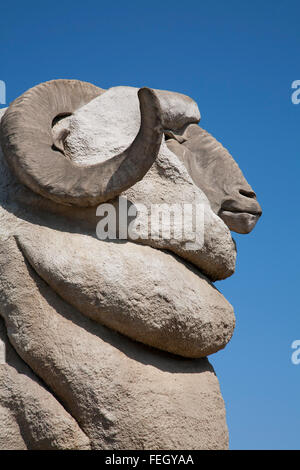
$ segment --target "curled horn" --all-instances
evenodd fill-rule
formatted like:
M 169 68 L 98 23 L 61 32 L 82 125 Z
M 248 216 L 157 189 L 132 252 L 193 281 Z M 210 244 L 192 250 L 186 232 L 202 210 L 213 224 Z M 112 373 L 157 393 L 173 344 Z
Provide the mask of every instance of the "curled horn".
M 56 80 L 43 83 L 29 90 L 11 104 L 1 121 L 0 132 L 0 140 L 3 152 L 10 167 L 21 183 L 40 195 L 59 203 L 86 207 L 95 205 L 110 200 L 142 179 L 153 163 L 159 151 L 162 135 L 161 111 L 158 99 L 153 91 L 147 88 L 140 89 L 138 93 L 141 116 L 141 123 L 139 131 L 134 141 L 125 151 L 116 156 L 95 165 L 81 166 L 68 159 L 60 152 L 55 149 L 52 132 L 53 121 L 60 116 L 72 114 L 75 110 L 87 103 L 105 91 L 88 83 L 74 80 Z

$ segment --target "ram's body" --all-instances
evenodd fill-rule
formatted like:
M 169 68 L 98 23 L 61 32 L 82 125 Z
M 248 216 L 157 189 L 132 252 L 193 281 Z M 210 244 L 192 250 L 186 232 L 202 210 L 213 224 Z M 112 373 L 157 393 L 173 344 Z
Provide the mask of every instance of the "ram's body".
M 39 432 L 33 431 L 35 420 L 31 423 L 7 401 L 11 389 L 0 385 L 0 404 L 7 419 L 7 405 L 10 411 L 13 440 L 15 447 L 39 448 L 153 448 L 223 448 L 228 445 L 225 413 L 216 378 L 205 357 L 226 346 L 233 332 L 234 318 L 233 309 L 212 284 L 212 280 L 222 279 L 234 273 L 236 251 L 228 226 L 246 232 L 253 228 L 260 212 L 255 196 L 230 155 L 197 125 L 200 115 L 196 104 L 188 97 L 168 92 L 141 90 L 138 98 L 136 89 L 119 87 L 106 91 L 73 81 L 56 81 L 36 87 L 12 104 L 2 119 L 0 128 L 2 150 L 0 179 L 1 199 L 0 315 L 5 322 L 9 341 L 22 359 L 47 386 L 64 406 L 71 416 L 67 416 L 59 403 L 43 409 L 41 399 L 38 405 L 46 417 Z M 204 214 L 197 245 L 184 236 L 164 238 L 159 236 L 162 229 L 158 222 L 150 231 L 147 216 L 155 204 L 201 207 Z M 132 209 L 142 203 L 147 213 L 142 213 L 139 228 L 131 231 L 127 240 L 98 240 L 96 234 L 98 204 L 108 203 L 118 210 L 120 193 Z M 34 376 L 26 373 L 36 394 L 41 396 L 47 392 Z M 54 431 L 47 428 L 48 420 L 59 423 L 57 434 L 65 433 L 65 439 L 56 439 Z M 207 172 L 218 160 L 223 171 Z M 201 170 L 208 173 L 204 189 L 201 185 Z M 16 385 L 15 393 L 19 401 L 26 400 Z M 19 439 L 16 430 L 19 425 L 23 437 Z M 227 178 L 231 171 L 232 185 Z

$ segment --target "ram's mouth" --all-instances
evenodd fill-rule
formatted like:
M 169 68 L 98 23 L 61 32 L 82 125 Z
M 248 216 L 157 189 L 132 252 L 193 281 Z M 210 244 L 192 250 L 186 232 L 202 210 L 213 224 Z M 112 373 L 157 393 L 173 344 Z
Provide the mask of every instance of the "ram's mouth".
M 255 226 L 262 213 L 261 210 L 245 212 L 241 211 L 232 211 L 221 209 L 218 215 L 223 220 L 230 230 L 243 234 L 247 234 L 251 232 Z

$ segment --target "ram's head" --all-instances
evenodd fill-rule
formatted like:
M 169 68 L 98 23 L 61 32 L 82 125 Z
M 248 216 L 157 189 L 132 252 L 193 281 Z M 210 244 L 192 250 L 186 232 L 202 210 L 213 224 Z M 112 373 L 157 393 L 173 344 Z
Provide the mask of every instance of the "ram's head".
M 57 80 L 39 85 L 27 92 L 10 105 L 1 122 L 1 144 L 5 158 L 18 183 L 11 191 L 10 198 L 22 206 L 27 206 L 27 226 L 13 233 L 19 248 L 36 272 L 66 301 L 91 318 L 136 340 L 173 353 L 189 357 L 202 357 L 223 348 L 231 337 L 234 326 L 234 315 L 231 307 L 209 281 L 224 279 L 234 272 L 236 251 L 229 229 L 242 233 L 249 233 L 262 213 L 254 193 L 231 156 L 212 136 L 198 126 L 200 114 L 196 103 L 189 97 L 173 92 L 125 87 L 115 87 L 106 91 L 86 83 L 69 80 Z M 133 209 L 142 203 L 145 208 L 156 205 L 202 206 L 202 224 L 198 225 L 198 244 L 185 237 L 176 237 L 173 230 L 168 238 L 159 236 L 165 227 L 157 226 L 149 228 L 149 214 L 142 214 L 137 226 L 129 233 L 127 243 L 105 243 L 95 238 L 97 215 L 105 216 L 100 204 L 109 202 L 118 209 L 117 198 L 121 194 Z M 50 213 L 55 215 L 55 223 L 47 218 Z

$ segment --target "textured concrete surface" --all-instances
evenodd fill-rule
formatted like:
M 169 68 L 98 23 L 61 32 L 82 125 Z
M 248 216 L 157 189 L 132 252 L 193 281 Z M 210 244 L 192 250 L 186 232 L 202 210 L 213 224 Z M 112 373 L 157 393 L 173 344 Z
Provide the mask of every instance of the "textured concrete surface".
M 232 307 L 213 285 L 196 270 L 180 261 L 170 254 L 130 243 L 108 243 L 86 236 L 45 229 L 35 230 L 36 237 L 32 238 L 32 232 L 29 228 L 17 235 L 17 242 L 23 254 L 40 277 L 62 298 L 88 317 L 133 339 L 169 352 L 187 357 L 204 357 L 217 351 L 226 346 L 232 335 L 234 327 L 234 315 Z
M 0 339 L 5 346 L 6 360 L 0 364 L 0 450 L 19 450 L 30 449 L 34 450 L 69 449 L 85 450 L 90 448 L 88 437 L 83 433 L 74 419 L 47 389 L 15 352 L 8 340 L 4 323 L 0 318 Z
M 150 245 L 155 248 L 166 249 L 171 251 L 197 266 L 212 280 L 223 279 L 234 273 L 236 253 L 235 246 L 229 230 L 221 219 L 215 215 L 204 192 L 195 184 L 184 165 L 168 147 L 163 139 L 156 159 L 144 178 L 122 194 L 133 205 L 132 210 L 141 203 L 146 207 L 145 217 L 142 211 L 139 216 L 139 230 L 133 230 L 134 241 Z M 83 166 L 96 163 L 110 159 L 124 151 L 134 139 L 140 126 L 140 118 L 139 105 L 136 88 L 128 87 L 114 87 L 109 90 L 78 110 L 70 117 L 59 122 L 57 132 L 61 132 L 62 127 L 68 129 L 69 133 L 65 141 L 65 149 L 67 157 L 74 162 Z M 183 212 L 184 205 L 190 204 L 195 212 L 198 205 L 204 212 L 204 224 L 198 228 L 198 236 L 202 241 L 197 249 L 193 246 L 190 250 L 186 245 L 190 240 L 184 235 L 180 238 L 175 238 L 172 231 L 177 229 L 174 223 L 171 227 L 171 237 L 164 239 L 160 236 L 156 240 L 152 233 L 160 235 L 163 228 L 158 224 L 149 226 L 148 216 L 151 212 L 151 204 L 166 204 L 170 205 L 175 203 L 181 207 Z M 176 100 L 170 110 L 167 106 L 169 101 L 163 100 L 160 104 L 162 111 L 162 122 L 170 124 L 172 115 L 174 130 L 182 116 L 185 100 L 182 104 L 175 93 Z M 189 99 L 187 109 L 188 114 L 185 124 L 199 120 L 200 116 L 196 103 Z M 175 105 L 179 100 L 180 104 L 178 114 Z
M 206 359 L 193 360 L 181 358 L 146 347 L 109 330 L 80 315 L 76 310 L 69 306 L 42 281 L 27 264 L 14 240 L 9 240 L 0 247 L 0 283 L 1 311 L 6 323 L 10 341 L 20 356 L 47 385 L 77 422 L 84 433 L 89 437 L 92 449 L 209 449 L 226 448 L 228 441 L 224 406 L 216 376 Z
M 0 151 L 0 338 L 5 347 L 0 349 L 0 449 L 223 449 L 228 447 L 228 434 L 224 404 L 216 376 L 206 357 L 224 347 L 231 338 L 235 323 L 233 309 L 211 282 L 233 275 L 237 252 L 229 229 L 246 233 L 253 228 L 260 214 L 255 195 L 230 155 L 217 141 L 198 126 L 200 115 L 197 105 L 191 98 L 172 92 L 153 90 L 116 87 L 106 91 L 85 83 L 69 80 L 59 80 L 38 86 L 24 94 L 9 108 L 0 124 L 1 143 L 5 156 Z M 165 221 L 150 228 L 147 216 L 153 204 L 175 204 L 181 208 L 186 204 L 203 207 L 203 224 L 197 226 L 200 245 L 191 249 L 189 237 L 157 237 L 173 223 L 178 230 L 178 220 Z M 139 217 L 140 225 L 132 225 L 128 240 L 104 241 L 96 238 L 96 225 L 103 219 L 95 212 L 98 201 L 107 201 L 118 210 L 119 196 L 126 199 L 132 212 L 142 203 L 144 208 Z M 118 236 L 123 227 L 117 225 Z

